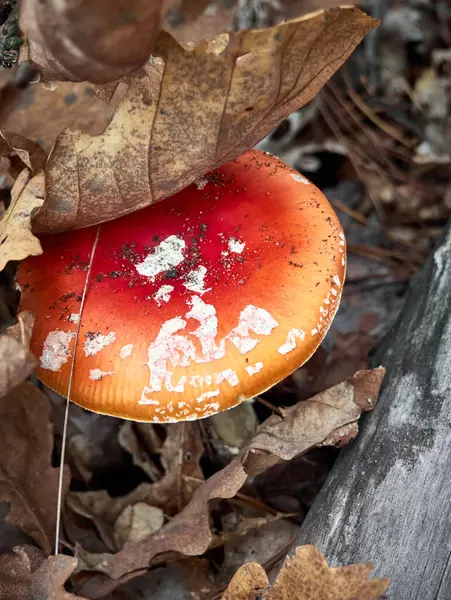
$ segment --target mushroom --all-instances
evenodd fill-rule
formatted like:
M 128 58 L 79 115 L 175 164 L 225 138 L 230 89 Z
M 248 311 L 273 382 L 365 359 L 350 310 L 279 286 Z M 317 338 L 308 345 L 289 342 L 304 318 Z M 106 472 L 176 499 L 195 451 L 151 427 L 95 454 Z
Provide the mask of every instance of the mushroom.
M 21 309 L 37 313 L 31 348 L 41 361 L 36 375 L 46 385 L 67 397 L 72 362 L 71 401 L 92 411 L 140 421 L 167 422 L 204 418 L 258 395 L 294 371 L 312 355 L 324 337 L 338 308 L 345 274 L 345 239 L 335 212 L 321 192 L 305 178 L 273 156 L 257 151 L 249 151 L 164 201 L 102 225 L 42 237 L 43 255 L 23 261 L 17 277 L 22 290 Z

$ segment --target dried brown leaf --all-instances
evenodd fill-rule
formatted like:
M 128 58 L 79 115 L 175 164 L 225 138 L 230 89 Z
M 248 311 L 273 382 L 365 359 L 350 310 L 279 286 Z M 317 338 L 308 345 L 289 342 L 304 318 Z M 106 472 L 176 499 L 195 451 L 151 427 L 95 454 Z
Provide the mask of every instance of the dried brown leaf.
M 148 58 L 154 46 L 164 14 L 165 0 L 140 0 L 132 3 L 128 0 L 83 0 L 76 3 L 66 0 L 57 3 L 51 0 L 22 0 L 20 14 L 20 26 L 28 38 L 27 56 L 47 79 L 56 80 L 106 82 L 114 80 L 142 66 Z M 26 57 L 22 50 L 22 59 Z
M 38 144 L 28 139 L 21 134 L 13 133 L 6 131 L 1 131 L 0 134 L 2 139 L 7 145 L 10 154 L 12 152 L 16 153 L 24 165 L 35 175 L 40 171 L 44 170 L 47 158 L 47 154 L 43 148 Z
M 140 542 L 156 532 L 163 526 L 165 518 L 162 509 L 143 502 L 139 502 L 135 504 L 127 506 L 118 517 L 114 526 L 114 537 L 117 548 L 122 549 L 126 543 Z
M 6 69 L 2 68 L 0 72 L 0 126 L 3 126 L 4 122 L 15 112 L 19 104 L 23 102 L 24 91 L 29 83 L 35 78 L 36 74 L 35 70 L 29 65 L 21 65 L 18 69 L 13 72 Z M 3 33 L 5 31 L 3 27 Z
M 123 513 L 133 516 L 132 508 L 139 504 L 144 504 L 150 508 L 163 508 L 166 514 L 171 516 L 178 513 L 191 499 L 195 491 L 204 479 L 199 463 L 204 448 L 196 424 L 188 422 L 173 424 L 167 428 L 167 436 L 162 446 L 160 460 L 165 472 L 161 480 L 151 484 L 144 483 L 125 496 L 112 499 L 105 490 L 85 492 L 69 492 L 67 500 L 68 506 L 76 513 L 86 518 L 92 519 L 102 538 L 110 549 L 119 549 L 123 545 L 124 535 L 115 533 L 118 529 L 118 521 Z M 141 452 L 137 439 L 130 436 L 132 428 L 126 425 L 129 436 L 125 440 L 122 435 L 122 442 L 127 442 L 124 447 L 138 456 Z M 151 524 L 149 524 L 147 538 L 151 535 Z
M 19 261 L 31 255 L 38 255 L 42 254 L 41 242 L 31 233 L 31 220 L 44 202 L 44 176 L 42 172 L 31 178 L 28 170 L 24 169 L 18 177 L 11 191 L 11 203 L 0 222 L 0 271 L 4 268 L 9 261 Z
M 38 140 L 47 151 L 51 149 L 58 134 L 66 127 L 77 127 L 91 135 L 98 135 L 103 131 L 111 119 L 118 102 L 115 98 L 111 103 L 107 104 L 95 96 L 90 86 L 86 82 L 82 83 L 60 82 L 52 91 L 41 83 L 33 84 L 23 91 L 22 101 L 4 123 L 4 128 L 8 131 L 14 131 L 32 140 Z M 41 118 L 45 114 L 45 119 Z
M 29 348 L 34 325 L 35 319 L 35 315 L 30 311 L 26 310 L 21 312 L 17 315 L 17 323 L 7 328 L 5 333 L 19 342 L 24 348 Z
M 334 568 L 328 567 L 326 559 L 320 551 L 313 546 L 308 545 L 297 548 L 293 557 L 286 559 L 283 566 L 270 590 L 263 595 L 264 600 L 285 600 L 289 598 L 293 600 L 316 600 L 320 598 L 326 600 L 377 600 L 384 594 L 389 585 L 389 579 L 368 578 L 373 567 L 369 564 L 359 564 Z
M 263 565 L 272 565 L 285 557 L 293 542 L 300 526 L 287 520 L 275 518 L 260 526 L 255 526 L 251 530 L 246 520 L 242 520 L 230 540 L 224 543 L 224 559 L 217 569 L 216 580 L 226 585 L 231 579 L 235 572 L 244 564 L 250 562 L 257 562 Z
M 166 513 L 171 516 L 178 513 L 190 500 L 195 490 L 204 478 L 199 463 L 204 451 L 203 444 L 199 433 L 197 424 L 188 422 L 172 424 L 167 430 L 167 436 L 161 449 L 160 461 L 165 472 L 161 479 L 150 486 L 146 499 L 147 503 L 164 509 Z M 135 465 L 141 462 L 137 457 L 140 449 L 123 446 L 127 450 L 133 453 Z M 150 475 L 150 469 L 145 470 Z
M 220 440 L 229 447 L 233 449 L 241 449 L 254 435 L 258 425 L 258 419 L 252 402 L 244 402 L 229 410 L 220 412 L 208 418 L 207 425 Z
M 64 587 L 67 580 L 73 573 L 77 565 L 77 559 L 75 558 L 63 555 L 49 556 L 33 574 L 31 580 L 31 598 L 35 599 L 52 600 L 87 600 L 79 596 L 77 596 L 66 591 Z
M 45 395 L 30 383 L 23 383 L 7 395 L 0 399 L 0 421 L 2 425 L 2 434 L 0 438 L 0 500 L 10 503 L 10 510 L 6 518 L 11 523 L 18 526 L 37 542 L 46 554 L 51 552 L 56 520 L 56 503 L 58 484 L 58 470 L 51 465 L 53 442 L 49 402 Z M 68 471 L 64 483 L 64 493 L 69 485 Z
M 120 589 L 118 595 L 122 592 L 125 596 L 122 600 L 134 600 L 140 598 L 147 600 L 212 600 L 218 597 L 218 588 L 212 567 L 211 561 L 205 558 L 192 558 L 177 562 L 170 562 L 164 566 L 153 569 L 138 579 L 132 580 Z
M 385 373 L 385 368 L 380 368 L 358 372 L 351 378 L 287 409 L 282 409 L 282 417 L 274 414 L 262 424 L 248 447 L 249 453 L 244 466 L 249 474 L 256 475 L 284 460 L 289 460 L 316 446 L 329 444 L 336 445 L 345 438 L 351 439 L 352 434 L 357 434 L 358 428 L 348 426 L 356 423 L 363 411 L 373 410 Z
M 283 417 L 273 416 L 262 424 L 253 440 L 230 464 L 207 480 L 197 489 L 188 505 L 157 533 L 138 543 L 128 545 L 114 556 L 102 555 L 102 562 L 93 568 L 119 581 L 107 581 L 96 575 L 87 583 L 86 594 L 94 597 L 97 590 L 113 589 L 119 585 L 121 577 L 127 577 L 127 573 L 146 568 L 153 557 L 163 552 L 174 551 L 193 556 L 201 554 L 206 551 L 212 540 L 209 524 L 208 502 L 213 498 L 232 498 L 245 482 L 247 475 L 259 473 L 282 460 L 287 460 L 308 450 L 316 445 L 321 445 L 333 432 L 358 419 L 362 411 L 374 408 L 385 371 L 383 368 L 359 372 L 345 382 L 317 395 L 309 401 L 303 401 L 283 412 Z
M 220 498 L 230 498 L 241 488 L 245 481 L 247 476 L 239 462 L 235 461 L 208 479 L 201 487 L 197 489 L 190 503 L 163 528 L 142 542 L 127 545 L 124 549 L 114 555 L 102 555 L 102 560 L 94 569 L 99 572 L 95 574 L 84 584 L 82 593 L 90 597 L 95 597 L 101 592 L 103 594 L 114 589 L 129 578 L 129 573 L 147 568 L 152 558 L 158 554 L 170 551 L 175 551 L 190 556 L 198 556 L 206 551 L 212 538 L 209 526 L 209 517 L 208 504 L 210 500 Z M 101 573 L 108 575 L 111 579 L 103 577 Z
M 31 374 L 38 363 L 36 359 L 29 349 L 30 339 L 34 322 L 34 315 L 28 311 L 24 311 L 17 316 L 18 323 L 7 329 L 5 335 L 0 335 L 0 398 L 4 396 L 25 380 Z
M 261 594 L 269 585 L 269 581 L 265 571 L 262 566 L 255 562 L 251 562 L 244 565 L 235 573 L 226 591 L 222 597 L 222 600 L 257 600 Z
M 267 600 L 377 600 L 382 597 L 389 585 L 389 580 L 375 578 L 368 580 L 371 571 L 373 567 L 369 564 L 359 564 L 334 568 L 328 567 L 326 559 L 320 551 L 311 545 L 305 545 L 297 548 L 295 554 L 290 558 L 286 559 L 274 583 L 270 587 L 264 569 L 256 563 L 249 563 L 241 567 L 235 574 L 221 600 L 254 600 L 258 597 Z
M 128 89 L 111 122 L 101 136 L 93 137 L 82 132 L 66 129 L 58 137 L 47 163 L 46 178 L 46 203 L 34 222 L 35 231 L 46 232 L 77 228 L 113 219 L 168 197 L 218 166 L 234 158 L 256 144 L 289 114 L 311 100 L 377 22 L 353 7 L 335 8 L 281 24 L 273 28 L 223 34 L 210 43 L 202 43 L 193 50 L 185 50 L 167 33 L 161 32 L 154 52 L 161 58 L 149 62 L 140 73 L 127 78 Z M 110 86 L 105 90 L 105 97 L 111 96 Z
M 26 564 L 18 554 L 4 554 L 0 556 L 0 600 L 30 600 L 31 573 Z
M 0 600 L 30 600 L 32 572 L 37 568 L 44 558 L 42 551 L 30 545 L 21 545 L 13 548 L 14 554 L 6 554 L 0 555 Z

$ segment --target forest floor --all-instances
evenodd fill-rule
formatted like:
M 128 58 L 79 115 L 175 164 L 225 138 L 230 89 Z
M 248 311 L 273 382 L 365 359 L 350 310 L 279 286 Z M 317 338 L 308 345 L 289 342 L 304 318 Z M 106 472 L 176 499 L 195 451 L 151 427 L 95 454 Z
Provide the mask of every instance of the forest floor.
M 88 567 L 100 563 L 105 553 L 116 553 L 133 534 L 132 529 L 156 531 L 160 522 L 168 522 L 182 509 L 201 482 L 229 464 L 256 432 L 258 426 L 280 408 L 293 406 L 351 377 L 358 370 L 369 368 L 372 350 L 389 331 L 401 310 L 409 281 L 427 259 L 451 212 L 451 12 L 446 2 L 392 1 L 377 9 L 383 25 L 372 33 L 312 102 L 289 117 L 257 146 L 281 158 L 319 186 L 333 205 L 345 230 L 348 246 L 347 276 L 341 306 L 330 330 L 319 350 L 302 368 L 252 402 L 186 427 L 139 424 L 90 413 L 71 405 L 68 434 L 68 459 L 72 474 L 71 492 L 64 515 L 65 549 L 75 552 Z M 333 464 L 339 449 L 320 446 L 251 478 L 231 500 L 216 500 L 210 505 L 213 542 L 202 556 L 186 557 L 174 551 L 155 560 L 153 570 L 134 578 L 106 597 L 117 600 L 218 599 L 237 569 L 247 561 L 257 561 L 269 571 L 279 564 Z M 111 118 L 116 104 L 105 105 L 85 84 L 61 83 L 54 91 L 31 85 L 23 92 L 21 103 L 3 126 L 34 140 L 48 150 L 61 127 L 72 126 L 92 134 L 100 133 Z M 0 552 L 8 552 L 18 544 L 30 542 L 29 537 L 5 519 L 9 506 L 0 502 Z M 55 393 L 45 389 L 51 401 L 57 464 L 63 426 L 64 400 Z M 138 507 L 141 485 L 154 485 L 155 511 L 140 518 Z M 11 271 L 0 272 L 0 304 L 11 305 Z M 93 492 L 89 505 L 80 501 L 78 492 Z M 6 199 L 11 183 L 5 175 L 1 192 Z M 361 7 L 369 11 L 374 3 L 366 2 Z M 277 12 L 264 19 L 281 18 Z M 252 14 L 257 24 L 261 14 Z

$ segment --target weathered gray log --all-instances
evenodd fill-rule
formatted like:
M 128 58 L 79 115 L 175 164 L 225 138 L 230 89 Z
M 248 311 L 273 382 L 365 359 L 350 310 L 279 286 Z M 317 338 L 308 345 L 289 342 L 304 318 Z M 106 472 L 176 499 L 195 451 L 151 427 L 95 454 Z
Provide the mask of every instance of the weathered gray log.
M 387 367 L 386 377 L 376 409 L 364 417 L 359 438 L 341 453 L 328 479 L 301 528 L 297 544 L 314 543 L 326 556 L 330 565 L 373 562 L 376 575 L 390 577 L 392 582 L 386 597 L 395 600 L 451 600 L 451 223 L 437 247 L 420 273 L 413 279 L 405 305 L 393 329 L 379 347 L 373 364 Z

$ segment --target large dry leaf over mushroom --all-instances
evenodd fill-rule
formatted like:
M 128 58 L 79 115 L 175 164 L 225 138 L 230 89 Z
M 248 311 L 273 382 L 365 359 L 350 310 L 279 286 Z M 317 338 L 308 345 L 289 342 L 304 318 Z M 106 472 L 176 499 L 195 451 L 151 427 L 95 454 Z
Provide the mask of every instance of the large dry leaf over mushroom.
M 310 101 L 377 22 L 354 7 L 343 7 L 323 11 L 267 29 L 224 34 L 191 50 L 184 49 L 167 33 L 161 32 L 156 43 L 155 54 L 161 58 L 151 60 L 140 72 L 126 79 L 128 89 L 111 122 L 102 135 L 93 137 L 79 131 L 65 129 L 58 137 L 47 164 L 46 175 L 46 201 L 34 222 L 35 232 L 50 232 L 83 227 L 112 219 L 146 206 L 173 194 L 218 166 L 236 157 L 257 143 L 290 113 Z M 112 85 L 97 90 L 105 97 L 111 97 Z
M 256 596 L 269 600 L 319 600 L 376 600 L 382 597 L 389 585 L 389 579 L 368 579 L 373 566 L 369 564 L 358 564 L 334 568 L 328 567 L 326 559 L 318 549 L 310 545 L 305 545 L 297 548 L 293 557 L 286 559 L 282 568 L 274 582 L 270 585 L 264 569 L 256 563 L 251 563 L 244 565 L 237 571 L 221 600 L 255 600 Z
M 174 551 L 192 556 L 199 555 L 206 551 L 212 540 L 209 519 L 209 501 L 219 498 L 232 498 L 244 484 L 249 474 L 254 475 L 283 460 L 288 460 L 307 451 L 314 446 L 337 441 L 332 434 L 357 421 L 363 410 L 371 410 L 375 405 L 385 372 L 383 368 L 358 372 L 350 379 L 283 412 L 283 417 L 272 417 L 262 424 L 253 439 L 234 460 L 199 486 L 188 505 L 166 525 L 154 534 L 138 542 L 130 543 L 115 555 L 104 554 L 100 556 L 95 571 L 82 588 L 82 594 L 96 599 L 102 593 L 115 588 L 128 578 L 130 572 L 146 569 L 155 556 L 163 552 Z M 90 492 L 71 495 L 80 504 L 84 503 L 83 497 Z M 112 502 L 106 502 L 109 510 Z M 102 573 L 112 578 L 108 580 Z

